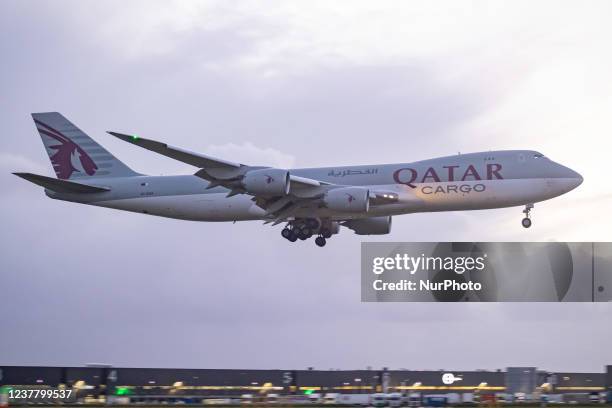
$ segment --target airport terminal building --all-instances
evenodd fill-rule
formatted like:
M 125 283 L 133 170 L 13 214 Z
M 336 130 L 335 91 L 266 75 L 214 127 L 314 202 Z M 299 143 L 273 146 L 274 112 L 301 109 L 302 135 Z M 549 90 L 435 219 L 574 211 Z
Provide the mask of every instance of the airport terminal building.
M 100 365 L 81 367 L 0 366 L 0 385 L 5 390 L 11 387 L 69 387 L 76 389 L 80 399 L 87 398 L 95 400 L 108 397 L 126 397 L 131 402 L 201 402 L 208 398 L 229 398 L 250 395 L 306 396 L 313 394 L 323 395 L 328 394 L 418 393 L 425 395 L 453 394 L 458 395 L 507 395 L 566 394 L 603 395 L 612 393 L 612 366 L 607 366 L 606 372 L 592 373 L 550 372 L 531 367 L 510 367 L 503 370 L 450 371 L 444 370 L 423 371 L 382 369 L 378 370 L 255 370 L 221 369 L 124 368 Z

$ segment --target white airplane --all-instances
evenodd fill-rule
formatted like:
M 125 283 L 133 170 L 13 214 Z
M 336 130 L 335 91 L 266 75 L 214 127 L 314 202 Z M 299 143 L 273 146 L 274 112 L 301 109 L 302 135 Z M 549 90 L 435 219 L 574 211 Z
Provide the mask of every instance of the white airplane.
M 524 205 L 522 224 L 526 229 L 531 226 L 530 212 L 534 203 L 556 197 L 572 190 L 583 182 L 581 175 L 535 151 L 526 150 L 494 151 L 455 155 L 410 163 L 287 169 L 247 165 L 199 154 L 133 135 L 108 132 L 119 139 L 199 168 L 194 174 L 171 176 L 148 176 L 133 171 L 60 114 L 53 112 L 32 114 L 35 123 L 58 178 L 26 173 L 13 173 L 43 187 L 48 196 L 55 199 L 178 219 L 200 221 L 233 221 L 259 220 L 273 224 L 286 223 L 281 235 L 292 242 L 316 236 L 315 243 L 321 247 L 343 225 L 360 235 L 387 234 L 391 231 L 391 216 L 396 215 L 423 212 L 489 209 Z

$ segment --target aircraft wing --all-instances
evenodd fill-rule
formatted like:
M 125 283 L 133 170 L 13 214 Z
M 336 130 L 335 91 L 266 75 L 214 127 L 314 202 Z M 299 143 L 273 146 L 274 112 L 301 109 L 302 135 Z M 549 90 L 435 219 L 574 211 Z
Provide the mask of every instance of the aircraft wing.
M 269 222 L 276 224 L 290 219 L 301 208 L 315 205 L 331 190 L 348 186 L 334 184 L 318 180 L 298 176 L 291 174 L 286 170 L 260 166 L 251 166 L 220 159 L 171 146 L 164 143 L 131 135 L 114 132 L 107 132 L 122 140 L 171 158 L 200 168 L 195 175 L 210 182 L 206 189 L 222 186 L 230 190 L 227 195 L 228 197 L 239 194 L 250 194 L 254 202 L 265 211 Z M 288 178 L 290 189 L 281 193 L 269 193 L 255 192 L 246 189 L 244 181 L 249 178 L 253 171 L 260 171 L 261 176 L 274 179 L 270 174 L 282 175 Z M 393 193 L 369 191 L 370 199 L 374 203 L 380 203 L 393 202 L 397 200 L 397 194 Z
M 201 168 L 234 170 L 244 166 L 241 164 L 232 162 L 197 153 L 171 146 L 164 143 L 149 139 L 138 137 L 140 136 L 130 135 L 109 131 L 108 133 L 122 140 L 160 154 L 191 165 Z
M 202 169 L 195 174 L 211 183 L 209 187 L 223 186 L 228 188 L 237 194 L 242 192 L 235 188 L 234 181 L 245 175 L 250 170 L 266 168 L 259 166 L 249 166 L 197 153 L 171 146 L 161 142 L 132 135 L 109 131 L 108 133 L 122 140 L 160 154 Z M 290 175 L 291 184 L 293 187 L 294 192 L 299 192 L 306 193 L 324 185 L 331 185 L 329 183 L 293 175 Z

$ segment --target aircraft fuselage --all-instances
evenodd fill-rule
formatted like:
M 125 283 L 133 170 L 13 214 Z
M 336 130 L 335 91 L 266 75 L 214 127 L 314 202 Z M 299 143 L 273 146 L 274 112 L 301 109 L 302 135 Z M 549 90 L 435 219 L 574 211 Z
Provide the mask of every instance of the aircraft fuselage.
M 543 156 L 538 152 L 526 150 L 516 150 L 462 154 L 410 163 L 294 169 L 289 171 L 293 175 L 328 182 L 338 185 L 357 186 L 392 192 L 398 195 L 398 202 L 371 206 L 366 213 L 344 213 L 333 211 L 323 206 L 311 207 L 307 203 L 296 212 L 295 217 L 315 217 L 344 220 L 348 219 L 425 212 L 488 209 L 524 205 L 549 199 L 563 194 L 575 188 L 582 183 L 582 177 L 576 172 Z M 265 211 L 254 203 L 251 196 L 244 194 L 227 197 L 228 190 L 222 187 L 207 189 L 208 181 L 194 175 L 172 176 L 139 176 L 119 178 L 96 178 L 89 181 L 90 185 L 110 188 L 110 191 L 84 195 L 60 193 L 47 190 L 47 195 L 53 198 L 99 206 L 178 219 L 201 221 L 236 221 L 264 219 Z

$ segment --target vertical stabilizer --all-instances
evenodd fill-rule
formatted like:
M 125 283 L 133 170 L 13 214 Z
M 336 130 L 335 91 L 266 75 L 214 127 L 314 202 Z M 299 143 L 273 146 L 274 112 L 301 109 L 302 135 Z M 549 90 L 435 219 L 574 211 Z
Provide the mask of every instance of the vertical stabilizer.
M 33 113 L 32 117 L 39 132 L 56 174 L 59 179 L 79 179 L 95 177 L 125 177 L 139 175 L 114 156 L 59 113 L 54 112 L 46 113 Z

